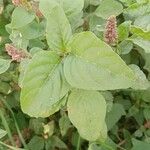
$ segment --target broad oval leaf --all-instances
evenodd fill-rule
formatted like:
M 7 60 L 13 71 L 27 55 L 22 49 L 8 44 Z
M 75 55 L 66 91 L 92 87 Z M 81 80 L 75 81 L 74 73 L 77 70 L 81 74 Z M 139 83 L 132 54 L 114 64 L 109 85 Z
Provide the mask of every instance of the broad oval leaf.
M 59 6 L 56 2 L 51 2 L 50 0 L 48 4 L 48 2 L 44 0 L 45 1 L 41 1 L 40 6 L 41 10 L 45 16 L 47 20 L 46 35 L 47 41 L 49 46 L 52 50 L 61 51 L 66 51 L 67 48 L 66 48 L 69 41 L 72 36 L 72 33 L 70 24 L 63 10 L 60 5 Z M 49 11 L 48 7 L 45 11 L 46 4 L 50 5 L 52 3 L 53 5 L 53 6 Z
M 17 29 L 22 27 L 25 26 L 33 21 L 35 17 L 33 13 L 28 12 L 25 8 L 21 7 L 17 7 L 17 9 L 16 7 L 12 14 L 12 17 L 11 26 L 13 29 Z
M 117 16 L 123 12 L 123 8 L 122 4 L 114 0 L 102 0 L 104 1 L 100 2 L 100 4 L 98 8 L 96 9 L 95 13 L 98 17 L 102 17 L 102 18 L 106 19 L 110 16 L 113 15 Z
M 148 14 L 141 16 L 137 18 L 134 22 L 134 25 L 137 26 L 145 31 L 150 31 L 150 15 Z
M 150 44 L 149 40 L 144 39 L 139 36 L 134 36 L 129 39 L 130 40 L 136 45 L 143 49 L 145 53 L 150 53 L 150 48 L 149 50 Z M 150 37 L 150 36 L 149 35 L 149 37 Z M 147 62 L 146 61 L 146 63 L 147 63 Z
M 45 33 L 45 22 L 38 23 L 35 21 L 32 22 L 24 27 L 20 28 L 19 30 L 24 38 L 29 39 L 34 39 L 44 35 Z
M 123 15 L 124 13 L 125 19 L 126 20 L 135 20 L 137 17 L 142 16 L 146 14 L 150 13 L 150 4 L 147 0 L 147 3 L 143 3 L 141 4 L 135 3 L 131 5 L 127 8 L 125 9 Z
M 70 23 L 73 30 L 75 30 L 78 26 L 82 25 L 83 21 L 82 23 L 82 18 L 83 14 L 82 10 L 84 6 L 84 0 L 55 0 L 57 1 L 51 0 L 42 0 L 40 3 L 40 8 L 42 11 L 45 17 L 46 17 L 47 19 L 50 14 L 52 10 L 53 12 L 53 8 L 59 5 L 63 10 L 66 16 Z
M 58 109 L 57 105 L 61 106 L 60 105 L 60 99 L 64 97 L 68 91 L 69 87 L 64 78 L 62 70 L 62 66 L 60 57 L 54 52 L 48 51 L 42 51 L 35 54 L 32 59 L 29 63 L 25 72 L 24 78 L 22 82 L 21 100 L 21 104 L 22 110 L 26 113 L 31 116 L 38 117 L 47 117 L 57 111 L 58 111 Z
M 7 71 L 10 66 L 11 60 L 7 60 L 3 59 L 0 58 L 0 74 L 5 73 L 3 72 Z
M 53 9 L 58 6 L 58 3 L 56 1 L 50 0 L 41 0 L 39 6 L 40 9 L 45 18 L 48 18 L 50 15 Z
M 111 47 L 96 37 L 93 33 L 89 32 L 82 32 L 84 33 L 77 34 L 72 40 L 70 44 L 70 49 L 72 50 L 72 54 L 67 57 L 64 63 L 64 73 L 67 80 L 69 84 L 76 88 L 84 89 L 89 90 L 110 90 L 127 88 L 131 87 L 135 77 L 133 72 L 132 71 L 125 63 L 111 48 Z
M 90 141 L 94 141 L 100 138 L 104 140 L 107 136 L 107 130 L 105 122 L 106 108 L 106 103 L 104 98 L 99 92 L 95 91 L 73 90 L 69 97 L 67 105 L 68 113 L 70 119 L 73 124 L 78 130 L 78 131 L 83 138 L 88 140 Z
M 145 90 L 149 88 L 150 86 L 149 82 L 146 77 L 146 76 L 142 70 L 137 66 L 133 64 L 129 66 L 133 71 L 135 74 L 136 78 L 135 82 L 132 87 L 133 89 L 138 90 Z
M 75 29 L 83 24 L 83 19 L 82 21 L 83 14 L 82 10 L 84 6 L 84 0 L 55 0 L 60 4 L 64 11 L 71 25 L 72 29 L 72 30 L 76 30 Z

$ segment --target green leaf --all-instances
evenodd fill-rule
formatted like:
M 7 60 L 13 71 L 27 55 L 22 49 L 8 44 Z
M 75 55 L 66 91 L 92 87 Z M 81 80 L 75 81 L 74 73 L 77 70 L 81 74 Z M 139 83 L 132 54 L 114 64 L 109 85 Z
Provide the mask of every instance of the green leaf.
M 59 5 L 56 1 L 50 0 L 41 0 L 39 6 L 40 9 L 45 18 L 48 18 L 51 14 L 51 13 L 55 7 L 58 7 Z
M 127 21 L 123 22 L 123 23 L 119 25 L 118 30 L 118 37 L 119 41 L 122 41 L 126 39 L 127 37 L 128 39 L 130 29 L 131 21 Z
M 149 89 L 141 91 L 139 98 L 141 95 L 141 99 L 146 102 L 149 103 L 150 103 L 150 87 Z
M 111 111 L 111 109 L 113 105 L 113 100 L 114 98 L 111 92 L 107 91 L 104 91 L 100 93 L 102 94 L 102 95 L 105 99 L 107 106 L 107 112 Z
M 58 137 L 54 135 L 55 136 L 53 136 L 47 140 L 45 147 L 46 147 L 46 150 L 56 149 L 56 147 L 59 149 L 65 149 L 66 150 L 67 149 L 67 145 Z
M 4 137 L 7 133 L 7 132 L 1 129 L 0 130 L 0 139 Z
M 41 1 L 40 6 L 42 13 L 45 14 L 46 19 L 47 19 L 46 36 L 48 44 L 50 48 L 50 49 L 58 51 L 66 51 L 67 47 L 67 45 L 69 41 L 72 36 L 72 33 L 70 24 L 63 10 L 60 5 L 58 5 L 55 1 L 55 3 L 52 1 L 47 2 L 47 0 L 43 0 L 45 1 Z M 49 7 L 51 7 L 53 8 L 46 11 L 45 7 L 48 7 L 46 6 L 45 6 L 48 2 L 48 5 L 55 4 Z
M 32 131 L 34 131 L 35 134 L 40 135 L 43 133 L 43 124 L 45 123 L 45 119 L 41 118 L 36 118 L 38 119 L 32 118 L 31 120 L 30 118 L 29 127 Z
M 60 57 L 54 52 L 48 51 L 42 51 L 35 54 L 27 67 L 24 78 L 22 83 L 21 100 L 21 104 L 22 110 L 26 113 L 31 116 L 38 117 L 47 117 L 57 111 L 58 111 L 58 106 L 60 106 L 60 99 L 64 97 L 68 91 L 69 87 L 64 78 L 62 70 L 62 66 Z
M 149 150 L 150 148 L 150 144 L 145 142 L 134 139 L 132 139 L 133 147 L 131 150 L 143 150 L 141 149 L 145 150 Z
M 89 0 L 83 0 L 85 1 L 84 4 L 85 2 L 85 7 L 89 6 L 90 5 L 94 5 L 95 6 L 99 5 L 102 0 L 91 0 L 93 1 Z
M 45 31 L 45 23 L 44 22 L 38 23 L 35 21 L 32 22 L 26 26 L 19 29 L 19 30 L 24 38 L 29 39 L 34 39 L 39 37 L 43 35 L 44 35 Z
M 148 53 L 143 53 L 143 57 L 145 61 L 145 64 L 144 69 L 146 69 L 149 73 L 150 71 L 150 54 Z
M 33 21 L 35 17 L 34 14 L 31 13 L 26 10 L 25 8 L 21 7 L 16 7 L 12 14 L 12 17 L 11 26 L 13 29 L 17 29 L 22 27 L 25 26 Z
M 144 50 L 145 53 L 150 53 L 150 48 L 149 50 L 150 44 L 149 40 L 146 40 L 140 37 L 132 37 L 128 40 L 130 40 L 136 45 L 140 47 Z
M 107 131 L 105 122 L 106 108 L 106 104 L 105 100 L 101 94 L 99 92 L 95 91 L 74 90 L 71 94 L 70 94 L 67 105 L 68 110 L 68 114 L 70 119 L 73 124 L 78 130 L 78 131 L 83 138 L 88 140 L 90 141 L 94 141 L 100 138 L 101 139 L 105 139 L 106 137 Z
M 3 72 L 7 71 L 10 66 L 11 60 L 7 60 L 3 59 L 0 58 L 0 74 L 5 73 Z
M 29 40 L 25 39 L 20 32 L 21 31 L 15 30 L 13 30 L 13 31 L 10 35 L 9 37 L 12 42 L 17 48 L 22 48 L 20 49 L 26 50 L 28 46 L 29 42 Z
M 148 2 L 150 0 L 136 0 L 136 2 L 140 4 Z M 131 1 L 132 1 L 133 0 L 131 0 Z
M 44 139 L 40 137 L 36 136 L 34 136 L 29 143 L 28 146 L 30 149 L 31 150 L 36 150 L 34 149 L 39 150 L 43 150 L 44 148 Z
M 134 20 L 138 17 L 149 13 L 150 11 L 150 3 L 148 2 L 146 3 L 141 4 L 135 3 L 131 5 L 126 9 L 124 11 L 124 15 L 126 20 Z
M 132 26 L 130 31 L 132 31 L 130 32 L 138 36 L 139 36 L 144 39 L 146 40 L 150 40 L 150 31 L 145 31 L 142 29 L 138 27 L 134 26 Z
M 72 126 L 70 121 L 68 117 L 69 116 L 62 116 L 59 121 L 59 125 L 61 134 L 63 136 L 67 133 L 68 129 Z
M 82 19 L 81 19 L 83 15 L 82 10 L 84 6 L 84 0 L 55 0 L 57 1 L 49 0 L 42 0 L 40 6 L 42 7 L 40 7 L 43 12 L 44 15 L 47 19 L 51 11 L 53 11 L 53 8 L 59 5 L 63 10 L 67 17 L 71 25 L 73 30 L 80 25 L 81 25 Z M 44 8 L 46 9 L 43 9 Z
M 135 0 L 118 0 L 121 2 L 126 6 L 129 6 L 135 3 L 137 1 Z M 140 1 L 141 1 L 142 0 L 140 0 Z
M 25 72 L 30 61 L 30 59 L 24 59 L 20 62 L 19 69 L 20 75 L 19 76 L 18 83 L 20 87 L 22 87 L 22 83 L 25 75 Z
M 90 14 L 88 18 L 89 22 L 89 30 L 95 34 L 95 35 L 101 39 L 105 38 L 104 37 L 104 34 L 106 23 L 107 20 L 97 16 L 94 14 L 91 15 Z M 87 26 L 88 28 L 88 25 Z
M 123 54 L 127 54 L 132 50 L 133 46 L 133 42 L 129 40 L 124 40 L 118 44 L 118 49 L 120 54 L 125 55 Z
M 134 75 L 132 71 L 123 61 L 111 48 L 111 47 L 96 37 L 93 33 L 89 32 L 81 32 L 83 33 L 76 34 L 72 40 L 70 44 L 70 49 L 72 50 L 72 54 L 68 56 L 65 60 L 64 65 L 64 73 L 67 80 L 69 84 L 76 88 L 84 89 L 89 90 L 107 90 L 120 89 L 132 87 L 131 86 L 134 80 Z
M 46 136 L 47 134 L 49 138 L 50 137 L 54 134 L 55 124 L 54 120 L 53 120 L 49 122 L 48 123 L 43 125 L 44 131 L 43 132 Z
M 112 129 L 112 128 L 118 121 L 121 117 L 121 116 L 126 114 L 124 109 L 122 105 L 120 104 L 115 103 L 113 106 L 111 111 L 107 113 L 106 118 L 106 122 L 108 129 L 108 130 Z
M 148 121 L 150 120 L 150 108 L 145 108 L 143 112 L 144 114 L 145 119 Z
M 80 25 L 82 25 L 82 21 L 83 23 L 82 18 L 83 14 L 82 10 L 84 6 L 84 0 L 55 0 L 60 4 L 64 11 L 70 23 L 73 30 L 75 29 Z
M 42 51 L 43 50 L 39 47 L 34 47 L 30 49 L 30 53 L 32 56 L 38 52 Z
M 114 0 L 102 0 L 104 1 L 100 2 L 100 4 L 98 8 L 96 9 L 95 14 L 99 17 L 105 18 L 106 20 L 109 16 L 113 15 L 117 16 L 123 12 L 123 8 L 122 4 Z
M 146 77 L 142 70 L 139 70 L 141 69 L 137 66 L 133 64 L 129 66 L 131 67 L 130 68 L 134 71 L 134 73 L 136 76 L 136 80 L 132 87 L 133 89 L 140 90 L 145 90 L 150 86 L 149 83 L 149 82 Z
M 148 13 L 147 15 L 141 16 L 136 19 L 134 23 L 134 25 L 139 27 L 140 28 L 141 28 L 146 31 L 150 31 L 150 16 Z
M 117 145 L 113 142 L 111 138 L 108 137 L 105 141 L 106 142 L 102 142 L 98 145 L 99 144 L 95 142 L 94 144 L 94 142 L 90 144 L 88 150 L 117 150 Z

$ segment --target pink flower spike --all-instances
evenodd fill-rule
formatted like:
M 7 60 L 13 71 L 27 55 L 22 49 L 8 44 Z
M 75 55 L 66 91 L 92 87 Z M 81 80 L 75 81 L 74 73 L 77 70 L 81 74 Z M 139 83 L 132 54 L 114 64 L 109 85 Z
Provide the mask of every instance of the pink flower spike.
M 111 45 L 115 45 L 117 43 L 118 35 L 117 30 L 117 26 L 116 17 L 114 16 L 110 16 L 107 20 L 106 27 L 105 25 L 104 37 L 104 41 L 109 44 Z
M 41 11 L 39 9 L 39 2 L 33 1 L 31 2 L 32 8 L 32 10 L 35 12 L 36 16 L 40 18 L 44 16 L 43 15 Z
M 12 2 L 15 6 L 19 6 L 21 4 L 21 0 L 12 0 Z
M 10 55 L 13 61 L 15 61 L 19 62 L 23 59 L 28 57 L 27 53 L 21 49 L 17 49 L 13 44 L 5 44 L 5 48 L 8 54 L 9 55 Z

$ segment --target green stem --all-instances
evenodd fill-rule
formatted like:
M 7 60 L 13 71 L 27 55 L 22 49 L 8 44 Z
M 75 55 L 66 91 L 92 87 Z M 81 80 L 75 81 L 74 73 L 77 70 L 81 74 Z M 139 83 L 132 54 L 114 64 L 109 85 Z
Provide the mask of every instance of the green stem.
M 18 125 L 17 122 L 17 121 L 13 112 L 9 105 L 7 103 L 7 101 L 6 103 L 3 99 L 2 101 L 10 112 L 11 112 L 12 116 L 14 120 L 17 131 L 20 139 L 25 149 L 29 149 L 28 148 L 25 142 L 24 138 L 23 138 Z
M 13 137 L 8 124 L 6 120 L 2 111 L 0 109 L 0 115 L 2 122 L 2 123 L 4 127 L 7 132 L 9 138 L 12 145 L 15 146 L 15 141 L 14 143 Z
M 16 148 L 8 145 L 0 141 L 0 144 L 12 150 L 26 150 L 24 149 Z
M 80 134 L 78 137 L 77 148 L 76 150 L 80 150 L 80 146 L 81 140 Z

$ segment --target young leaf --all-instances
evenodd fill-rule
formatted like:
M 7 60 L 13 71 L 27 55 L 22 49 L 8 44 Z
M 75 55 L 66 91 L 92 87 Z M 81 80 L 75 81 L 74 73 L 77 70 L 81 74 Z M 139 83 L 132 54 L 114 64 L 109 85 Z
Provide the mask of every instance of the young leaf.
M 98 8 L 96 9 L 95 14 L 99 17 L 105 18 L 106 20 L 109 16 L 113 15 L 117 16 L 123 12 L 123 8 L 122 4 L 116 1 L 112 0 L 102 0 L 104 1 L 100 2 L 100 4 Z
M 0 74 L 5 73 L 3 72 L 7 71 L 10 66 L 11 60 L 7 60 L 3 59 L 0 58 Z
M 68 56 L 65 60 L 64 65 L 64 73 L 68 83 L 74 87 L 82 89 L 91 90 L 107 90 L 120 89 L 127 88 L 131 87 L 135 77 L 132 71 L 125 63 L 111 48 L 111 47 L 96 37 L 93 33 L 89 32 L 83 32 L 76 35 L 75 35 L 70 44 L 70 47 L 72 51 L 72 54 Z
M 56 3 L 49 1 L 48 5 L 49 4 L 50 5 L 51 3 L 56 5 L 49 6 L 53 9 L 48 10 L 50 9 L 46 10 L 50 12 L 46 12 L 45 8 L 45 4 L 47 4 L 47 1 L 43 0 L 45 1 L 41 1 L 41 7 L 40 7 L 42 12 L 44 13 L 47 20 L 46 35 L 47 41 L 50 48 L 50 49 L 58 51 L 66 51 L 67 48 L 66 48 L 69 41 L 72 35 L 71 27 L 69 22 L 63 10 L 60 5 L 59 5 L 55 2 Z M 53 6 L 55 7 L 52 7 Z
M 107 130 L 105 122 L 106 108 L 106 103 L 104 98 L 99 92 L 95 91 L 74 90 L 71 94 L 70 94 L 67 105 L 68 110 L 68 114 L 70 119 L 73 124 L 78 130 L 81 136 L 82 137 L 90 141 L 94 141 L 100 138 L 103 139 L 105 139 L 106 138 Z
M 21 7 L 17 7 L 13 12 L 12 17 L 11 26 L 13 29 L 17 29 L 22 27 L 25 26 L 33 21 L 35 17 L 34 14 L 31 13 L 26 10 L 24 9 L 26 8 Z
M 32 59 L 29 63 L 26 70 L 24 78 L 22 82 L 21 100 L 21 104 L 22 110 L 26 113 L 31 116 L 38 117 L 47 117 L 52 114 L 58 110 L 58 104 L 60 107 L 60 102 L 59 100 L 65 96 L 69 89 L 69 87 L 64 78 L 62 70 L 62 66 L 60 57 L 54 52 L 47 51 L 42 51 L 35 54 Z

